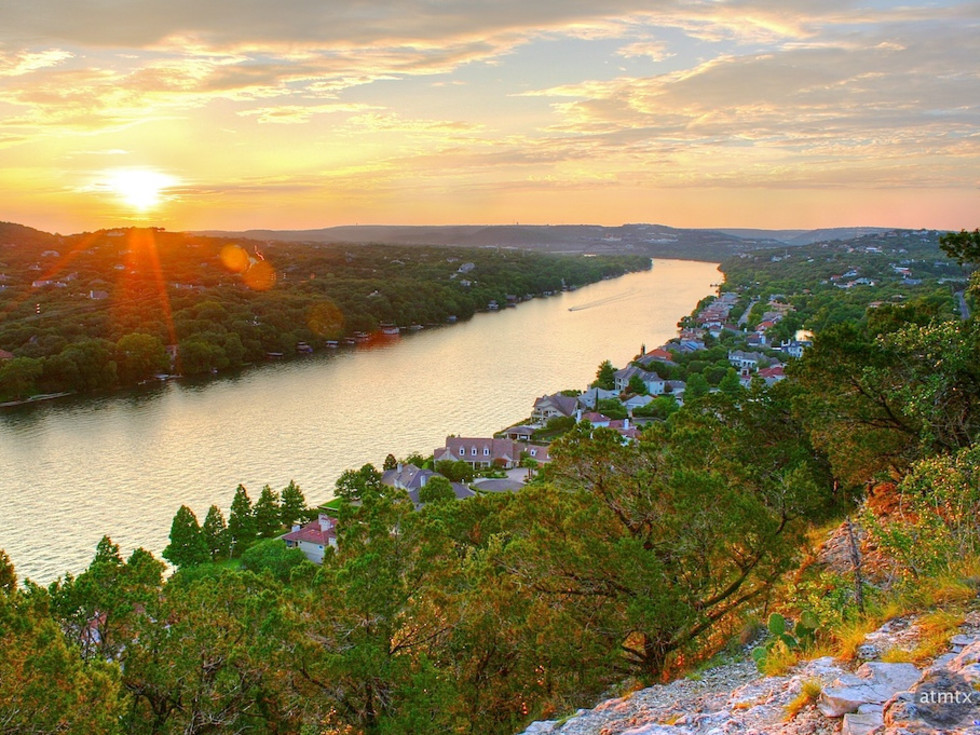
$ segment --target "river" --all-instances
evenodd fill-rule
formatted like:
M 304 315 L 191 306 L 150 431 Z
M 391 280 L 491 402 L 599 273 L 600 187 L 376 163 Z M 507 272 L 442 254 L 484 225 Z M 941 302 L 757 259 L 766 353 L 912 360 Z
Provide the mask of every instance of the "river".
M 386 454 L 432 453 L 451 434 L 483 437 L 528 417 L 536 397 L 567 388 L 586 388 L 604 358 L 623 368 L 644 343 L 650 349 L 676 335 L 676 324 L 721 278 L 715 264 L 657 259 L 652 269 L 492 313 L 479 314 L 467 322 L 408 335 L 379 346 L 344 349 L 259 367 L 201 383 L 175 381 L 143 390 L 97 398 L 70 398 L 0 413 L 0 546 L 11 556 L 19 576 L 44 584 L 67 572 L 77 573 L 87 566 L 102 535 L 109 534 L 126 555 L 139 545 L 159 555 L 167 542 L 171 519 L 181 503 L 191 507 L 201 521 L 212 503 L 227 511 L 237 484 L 244 483 L 254 501 L 265 483 L 278 490 L 295 479 L 311 504 L 328 499 L 340 473 L 370 462 L 380 467 Z

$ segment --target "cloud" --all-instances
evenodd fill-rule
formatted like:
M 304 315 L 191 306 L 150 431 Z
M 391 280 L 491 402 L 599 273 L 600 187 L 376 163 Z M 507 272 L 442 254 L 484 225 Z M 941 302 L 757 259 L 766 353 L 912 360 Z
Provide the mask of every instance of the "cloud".
M 240 111 L 236 114 L 245 117 L 255 117 L 261 123 L 296 124 L 308 123 L 314 116 L 324 114 L 351 113 L 357 113 L 376 108 L 370 105 L 358 104 L 342 104 L 338 103 L 306 106 L 289 105 L 255 108 Z
M 23 52 L 7 56 L 0 54 L 0 77 L 12 77 L 24 75 L 42 69 L 54 66 L 72 57 L 72 53 L 59 49 L 50 49 L 38 52 Z
M 562 122 L 550 127 L 554 133 L 595 137 L 613 146 L 645 141 L 654 146 L 694 145 L 715 148 L 739 145 L 764 146 L 805 155 L 841 153 L 840 146 L 849 140 L 858 143 L 849 154 L 858 155 L 863 143 L 882 149 L 894 147 L 918 158 L 925 150 L 948 150 L 962 142 L 957 136 L 975 134 L 980 128 L 980 75 L 971 60 L 976 29 L 967 25 L 940 36 L 907 32 L 897 37 L 847 37 L 821 47 L 796 47 L 757 54 L 720 56 L 687 69 L 645 78 L 623 77 L 606 81 L 564 85 L 532 93 L 551 97 Z
M 631 58 L 644 57 L 656 62 L 662 61 L 674 55 L 669 50 L 669 46 L 663 42 L 652 40 L 641 40 L 625 45 L 618 50 L 618 54 L 626 58 Z

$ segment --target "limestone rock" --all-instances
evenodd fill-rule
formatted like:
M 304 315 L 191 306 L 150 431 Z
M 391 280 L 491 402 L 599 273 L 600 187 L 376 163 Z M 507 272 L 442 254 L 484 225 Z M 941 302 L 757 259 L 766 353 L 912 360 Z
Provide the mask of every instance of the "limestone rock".
M 879 662 L 867 662 L 858 669 L 857 676 L 846 675 L 839 678 L 821 692 L 818 707 L 827 717 L 839 717 L 847 713 L 855 713 L 863 704 L 883 704 L 896 694 L 907 690 L 919 680 L 921 673 L 918 668 L 911 664 L 894 664 Z
M 882 727 L 884 723 L 883 715 L 881 712 L 871 713 L 848 713 L 843 716 L 843 722 L 841 731 L 841 735 L 867 735 Z

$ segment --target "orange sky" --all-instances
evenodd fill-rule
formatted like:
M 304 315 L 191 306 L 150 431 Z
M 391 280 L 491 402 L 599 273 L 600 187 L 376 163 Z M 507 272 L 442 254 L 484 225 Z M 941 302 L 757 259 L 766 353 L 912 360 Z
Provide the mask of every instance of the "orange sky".
M 201 3 L 154 0 L 35 0 L 0 8 L 0 219 L 65 233 L 128 224 L 155 224 L 171 229 L 301 229 L 345 224 L 552 223 L 658 223 L 681 227 L 808 228 L 857 225 L 972 229 L 980 225 L 980 69 L 974 57 L 980 10 L 976 3 L 932 2 L 913 5 L 835 0 L 604 1 L 344 0 L 211 0 Z

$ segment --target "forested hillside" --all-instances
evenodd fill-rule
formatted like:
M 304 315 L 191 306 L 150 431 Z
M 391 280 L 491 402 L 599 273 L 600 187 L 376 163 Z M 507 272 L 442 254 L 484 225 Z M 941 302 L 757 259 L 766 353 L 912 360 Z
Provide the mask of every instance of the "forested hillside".
M 649 258 L 638 256 L 559 256 L 495 248 L 476 249 L 273 243 L 202 237 L 153 229 L 116 230 L 61 237 L 14 225 L 1 225 L 0 230 L 0 349 L 7 359 L 0 360 L 0 401 L 25 399 L 39 393 L 86 392 L 133 385 L 159 374 L 198 375 L 264 361 L 269 354 L 293 356 L 298 350 L 324 350 L 326 341 L 376 333 L 381 325 L 425 327 L 471 317 L 475 312 L 544 294 L 651 267 Z
M 794 249 L 790 259 L 768 252 L 725 263 L 726 288 L 738 292 L 749 331 L 754 301 L 784 298 L 789 319 L 815 331 L 812 347 L 771 387 L 759 380 L 689 396 L 666 420 L 652 421 L 634 443 L 609 430 L 581 422 L 551 446 L 552 461 L 520 492 L 430 501 L 420 508 L 365 470 L 334 507 L 339 542 L 318 567 L 287 551 L 272 536 L 297 517 L 297 487 L 263 493 L 263 513 L 237 491 L 228 523 L 212 508 L 199 535 L 190 508 L 177 514 L 167 556 L 181 568 L 164 580 L 164 564 L 140 549 L 125 560 L 107 537 L 87 570 L 44 587 L 17 584 L 11 560 L 0 558 L 0 731 L 140 733 L 471 733 L 508 735 L 533 719 L 557 718 L 610 692 L 671 677 L 758 628 L 759 616 L 776 606 L 801 621 L 763 645 L 760 665 L 769 667 L 819 646 L 839 646 L 846 632 L 901 597 L 924 604 L 973 604 L 980 561 L 980 493 L 976 475 L 980 416 L 980 322 L 958 309 L 963 270 L 943 256 L 935 241 L 861 242 Z M 864 532 L 874 538 L 888 569 L 888 583 L 862 577 L 857 566 L 815 569 L 799 566 L 815 531 L 835 526 L 865 498 L 885 496 L 891 513 L 860 510 Z M 980 259 L 980 232 L 945 237 L 944 248 L 969 268 Z M 206 543 L 203 538 L 247 539 L 247 544 Z

